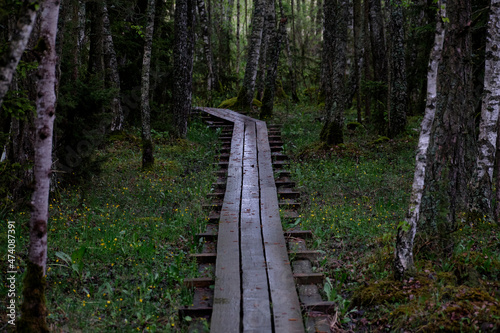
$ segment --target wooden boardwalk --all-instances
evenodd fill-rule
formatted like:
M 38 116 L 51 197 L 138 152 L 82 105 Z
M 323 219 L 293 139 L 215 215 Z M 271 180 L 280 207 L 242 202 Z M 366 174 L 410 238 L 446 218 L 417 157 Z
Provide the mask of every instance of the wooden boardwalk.
M 213 307 L 210 327 L 212 332 L 304 332 L 304 327 L 299 300 L 288 256 L 287 248 L 281 223 L 278 199 L 272 165 L 271 154 L 266 123 L 229 110 L 208 108 L 197 108 L 203 111 L 234 124 L 228 165 L 226 190 L 221 210 L 219 223 Z

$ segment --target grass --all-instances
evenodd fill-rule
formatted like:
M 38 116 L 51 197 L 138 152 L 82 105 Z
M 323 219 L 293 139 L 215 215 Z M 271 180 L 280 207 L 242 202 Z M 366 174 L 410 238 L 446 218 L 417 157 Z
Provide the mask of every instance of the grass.
M 326 274 L 327 280 L 323 287 L 324 299 L 335 301 L 338 307 L 336 328 L 357 331 L 496 331 L 500 326 L 499 293 L 500 263 L 497 226 L 482 220 L 462 225 L 452 236 L 455 245 L 452 253 L 443 256 L 436 245 L 436 235 L 417 234 L 415 251 L 418 272 L 413 278 L 400 282 L 392 279 L 392 263 L 397 226 L 406 213 L 414 168 L 414 156 L 420 118 L 411 118 L 406 133 L 393 140 L 381 140 L 368 129 L 360 127 L 345 132 L 345 144 L 329 148 L 317 142 L 321 128 L 320 112 L 316 107 L 288 104 L 276 109 L 276 121 L 283 124 L 282 130 L 286 153 L 292 157 L 290 171 L 302 195 L 300 217 L 295 223 L 314 232 L 314 238 L 308 246 L 323 254 L 313 269 Z M 201 207 L 214 179 L 212 164 L 215 160 L 217 134 L 200 123 L 192 123 L 187 140 L 171 141 L 165 133 L 154 132 L 156 165 L 146 173 L 140 169 L 141 152 L 137 132 L 110 138 L 106 148 L 98 151 L 96 157 L 105 161 L 100 174 L 94 175 L 81 185 L 59 185 L 51 195 L 50 204 L 47 301 L 50 313 L 48 321 L 52 331 L 91 332 L 185 332 L 187 323 L 180 322 L 177 313 L 179 306 L 191 304 L 192 292 L 183 286 L 183 279 L 197 275 L 197 266 L 188 256 L 199 248 L 193 234 L 204 230 L 206 214 Z M 16 263 L 21 272 L 25 266 L 29 213 L 21 211 L 11 213 L 7 220 L 16 221 L 17 251 Z M 5 316 L 6 284 L 1 285 L 0 313 Z M 0 236 L 0 248 L 7 249 L 7 237 L 3 232 Z M 2 251 L 0 269 L 7 271 L 6 254 Z M 356 120 L 353 113 L 346 113 L 346 123 Z M 16 290 L 23 290 L 20 273 Z
M 183 279 L 197 275 L 197 266 L 188 256 L 197 250 L 197 243 L 193 241 L 194 234 L 204 229 L 206 214 L 202 209 L 202 203 L 214 179 L 212 164 L 215 160 L 217 134 L 200 123 L 190 125 L 188 140 L 172 141 L 158 135 L 155 150 L 155 165 L 153 170 L 143 172 L 140 165 L 141 155 L 139 140 L 132 134 L 110 141 L 106 149 L 97 151 L 98 156 L 105 158 L 101 175 L 95 175 L 84 185 L 59 186 L 50 198 L 49 240 L 47 281 L 48 323 L 52 331 L 91 332 L 119 331 L 124 332 L 159 332 L 178 331 L 181 325 L 176 309 L 191 302 L 191 291 L 183 286 Z M 22 271 L 25 266 L 29 212 L 14 212 L 7 218 L 17 222 L 17 265 Z M 6 235 L 2 234 L 0 239 L 1 249 L 7 248 Z M 1 270 L 5 272 L 7 263 L 2 250 Z M 7 289 L 2 283 L 2 300 L 6 300 Z M 22 290 L 22 279 L 19 273 L 17 291 Z M 4 301 L 0 306 L 2 317 L 6 312 Z
M 500 270 L 500 252 L 497 226 L 481 219 L 474 225 L 464 223 L 451 237 L 455 244 L 454 253 L 445 256 L 435 244 L 437 236 L 420 232 L 416 238 L 415 261 L 418 271 L 416 277 L 400 282 L 393 279 L 392 265 L 397 227 L 406 215 L 413 178 L 415 153 L 420 119 L 411 118 L 404 134 L 393 140 L 382 139 L 364 126 L 345 131 L 345 143 L 334 147 L 327 147 L 317 141 L 321 129 L 320 112 L 316 107 L 288 106 L 276 112 L 278 122 L 283 124 L 282 133 L 286 151 L 292 158 L 290 170 L 300 192 L 302 204 L 299 223 L 303 229 L 311 229 L 315 235 L 309 246 L 324 253 L 315 270 L 325 272 L 327 279 L 324 288 L 324 299 L 334 300 L 338 306 L 338 329 L 360 331 L 438 331 L 494 331 L 500 328 L 499 288 Z M 346 123 L 355 121 L 355 113 L 347 112 Z

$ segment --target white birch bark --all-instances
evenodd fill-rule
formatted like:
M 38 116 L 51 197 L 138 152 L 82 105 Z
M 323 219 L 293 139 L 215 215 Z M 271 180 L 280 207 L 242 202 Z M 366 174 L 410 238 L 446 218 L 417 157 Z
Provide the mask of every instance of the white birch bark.
M 103 38 L 104 48 L 104 56 L 106 67 L 107 78 L 115 90 L 111 103 L 113 117 L 111 125 L 111 131 L 121 131 L 123 128 L 124 117 L 120 95 L 120 79 L 118 69 L 117 59 L 110 27 L 110 24 L 106 2 L 103 5 L 103 30 L 104 34 Z
M 35 183 L 35 189 L 32 196 L 32 212 L 30 222 L 30 239 L 29 260 L 34 264 L 42 268 L 44 275 L 46 270 L 47 250 L 47 231 L 49 188 L 51 174 L 53 126 L 55 114 L 56 93 L 55 95 L 57 57 L 56 52 L 56 35 L 60 1 L 54 0 L 48 0 L 43 3 L 41 28 L 39 46 L 43 43 L 43 51 L 38 69 L 37 96 L 36 104 L 37 110 L 37 117 L 35 121 L 36 130 L 34 171 Z
M 145 168 L 152 166 L 154 162 L 153 153 L 153 148 L 151 132 L 150 119 L 149 86 L 150 88 L 150 69 L 152 50 L 152 44 L 154 28 L 155 0 L 149 0 L 147 10 L 147 23 L 145 35 L 145 41 L 142 70 L 141 93 L 141 113 L 142 131 L 143 151 L 142 166 Z
M 405 221 L 398 226 L 398 232 L 396 244 L 394 265 L 396 278 L 400 279 L 413 269 L 413 245 L 420 214 L 420 209 L 425 183 L 425 177 L 428 158 L 427 153 L 430 141 L 432 125 L 434 121 L 435 115 L 437 96 L 437 83 L 438 69 L 442 53 L 445 34 L 445 29 L 443 20 L 446 16 L 446 5 L 445 0 L 438 1 L 439 12 L 437 18 L 434 46 L 431 51 L 428 70 L 427 91 L 427 100 L 425 114 L 422 121 L 417 153 L 416 158 L 416 164 L 409 209 L 406 216 Z
M 252 29 L 251 33 L 248 39 L 248 54 L 246 68 L 242 86 L 238 95 L 238 104 L 246 108 L 251 108 L 252 103 L 254 96 L 257 71 L 257 67 L 259 62 L 260 56 L 263 29 L 265 10 L 265 0 L 254 0 L 254 8 L 251 25 Z
M 483 193 L 473 193 L 478 196 L 474 198 L 477 202 L 478 205 L 490 211 L 491 209 L 491 188 L 493 180 L 493 172 L 495 159 L 500 102 L 500 0 L 492 0 L 491 3 L 487 37 L 485 67 L 484 92 L 479 130 L 478 145 L 478 155 L 476 163 L 476 180 L 475 182 L 478 186 L 477 190 Z
M 19 19 L 18 18 L 16 29 L 13 34 L 7 49 L 0 59 L 0 106 L 2 105 L 4 96 L 8 91 L 14 74 L 28 42 L 36 20 L 38 1 L 31 0 L 29 1 L 25 1 Z

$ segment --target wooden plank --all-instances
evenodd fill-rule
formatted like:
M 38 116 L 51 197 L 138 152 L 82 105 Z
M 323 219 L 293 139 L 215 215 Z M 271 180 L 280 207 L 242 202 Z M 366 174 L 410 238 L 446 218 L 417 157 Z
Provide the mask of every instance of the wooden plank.
M 245 123 L 245 136 L 243 166 L 243 181 L 241 211 L 241 224 L 240 228 L 241 236 L 241 264 L 243 332 L 272 332 L 272 328 L 270 304 L 268 283 L 264 253 L 262 245 L 262 234 L 259 209 L 259 176 L 257 158 L 257 149 L 256 130 L 254 121 Z
M 225 197 L 223 206 L 221 211 L 218 235 L 217 255 L 216 264 L 216 277 L 214 291 L 214 299 L 213 310 L 211 320 L 211 332 L 239 332 L 240 328 L 240 322 L 241 287 L 240 274 L 239 223 L 241 192 L 244 124 L 237 121 L 234 125 L 233 139 L 231 145 L 231 154 L 228 167 L 228 173 Z
M 299 301 L 295 286 L 280 218 L 277 194 L 271 162 L 271 153 L 268 139 L 266 123 L 260 121 L 256 121 L 257 131 L 259 174 L 259 179 L 261 194 L 261 215 L 265 253 L 267 264 L 275 332 L 304 332 L 304 328 Z

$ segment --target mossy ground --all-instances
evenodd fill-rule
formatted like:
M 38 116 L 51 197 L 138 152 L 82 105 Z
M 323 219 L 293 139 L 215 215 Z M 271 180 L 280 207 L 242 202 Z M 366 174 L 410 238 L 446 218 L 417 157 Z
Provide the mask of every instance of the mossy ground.
M 329 277 L 335 292 L 325 288 L 325 295 L 338 303 L 338 326 L 345 330 L 360 331 L 428 332 L 443 331 L 469 332 L 484 331 L 497 332 L 500 328 L 499 304 L 500 298 L 500 250 L 498 240 L 498 225 L 480 218 L 473 224 L 464 218 L 456 232 L 449 236 L 455 245 L 452 253 L 442 254 L 437 235 L 416 234 L 415 253 L 416 275 L 404 281 L 394 281 L 392 267 L 397 226 L 406 214 L 413 177 L 415 156 L 420 118 L 410 118 L 406 131 L 392 140 L 380 137 L 369 129 L 360 131 L 360 126 L 346 130 L 344 144 L 330 146 L 318 141 L 322 127 L 320 111 L 314 106 L 276 107 L 276 122 L 284 124 L 282 131 L 286 151 L 292 158 L 290 170 L 301 194 L 302 207 L 298 223 L 302 228 L 312 230 L 315 236 L 308 247 L 320 250 L 324 255 L 317 263 L 315 269 L 324 273 Z M 346 124 L 353 124 L 357 118 L 355 112 L 346 112 Z

